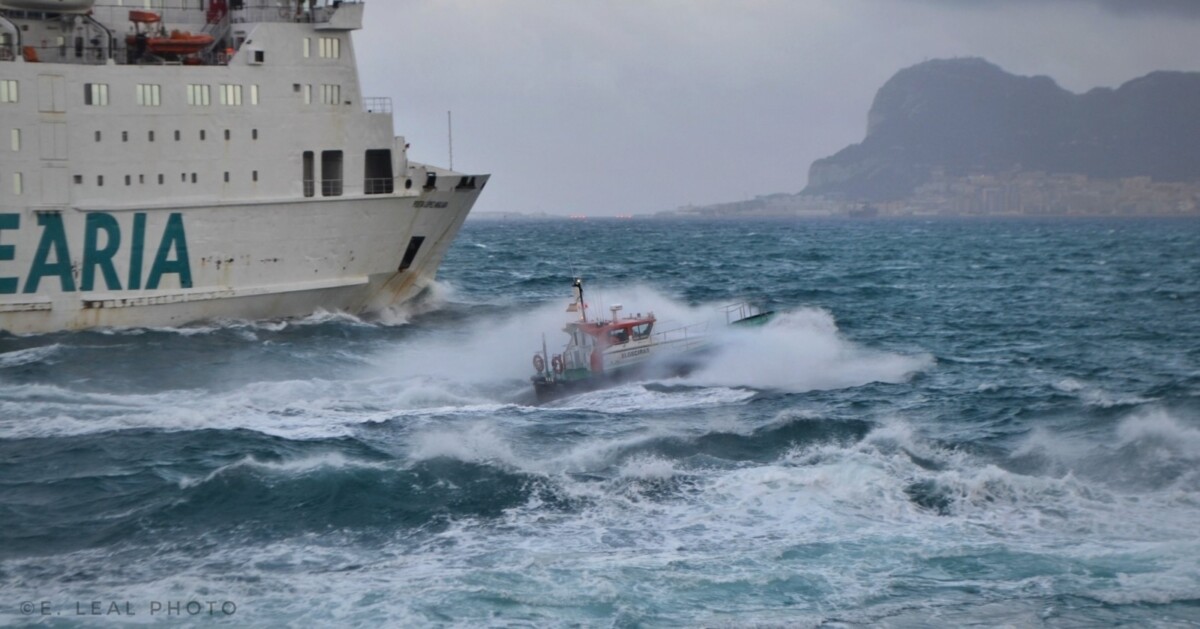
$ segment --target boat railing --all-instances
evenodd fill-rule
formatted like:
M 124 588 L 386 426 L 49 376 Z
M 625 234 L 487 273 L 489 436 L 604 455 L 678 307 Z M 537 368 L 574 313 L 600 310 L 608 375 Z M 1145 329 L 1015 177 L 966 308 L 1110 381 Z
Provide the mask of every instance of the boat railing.
M 761 309 L 753 304 L 746 302 L 740 302 L 725 306 L 724 308 L 726 323 L 729 324 L 761 314 Z
M 396 179 L 388 177 L 389 178 L 368 178 L 364 180 L 364 194 L 370 195 L 383 194 L 393 194 Z
M 703 322 L 684 326 L 663 331 L 658 331 L 651 335 L 654 343 L 661 345 L 680 345 L 681 350 L 704 344 L 707 340 L 707 322 Z
M 319 196 L 324 197 L 336 197 L 345 196 L 394 194 L 396 178 L 368 178 L 363 180 L 363 186 L 359 187 L 350 180 L 340 179 L 302 179 L 303 197 L 310 198 Z
M 328 23 L 341 5 L 363 4 L 362 0 L 226 0 L 221 4 L 215 4 L 210 0 L 202 3 L 195 0 L 157 0 L 147 9 L 159 13 L 166 24 L 205 24 L 219 21 L 227 16 L 234 23 L 281 22 L 314 23 Z M 98 0 L 92 10 L 93 17 L 113 26 L 128 23 L 128 15 L 131 8 L 143 9 L 123 0 Z
M 367 97 L 363 99 L 363 108 L 365 113 L 389 114 L 393 114 L 392 106 L 393 106 L 391 97 Z

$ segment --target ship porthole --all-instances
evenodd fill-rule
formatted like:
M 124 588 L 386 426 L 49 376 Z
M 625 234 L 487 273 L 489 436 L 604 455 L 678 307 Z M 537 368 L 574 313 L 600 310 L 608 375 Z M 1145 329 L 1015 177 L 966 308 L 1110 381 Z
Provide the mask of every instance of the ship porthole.
M 407 179 L 406 178 L 405 187 L 407 189 L 411 189 L 413 182 L 411 178 Z

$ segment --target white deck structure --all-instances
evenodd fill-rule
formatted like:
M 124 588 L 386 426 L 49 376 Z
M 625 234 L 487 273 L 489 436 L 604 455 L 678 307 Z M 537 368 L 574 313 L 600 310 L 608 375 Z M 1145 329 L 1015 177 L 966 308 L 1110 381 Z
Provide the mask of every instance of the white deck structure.
M 433 279 L 442 257 L 489 177 L 467 175 L 407 161 L 405 139 L 394 135 L 390 100 L 362 97 L 350 33 L 363 25 L 364 3 L 352 1 L 201 0 L 0 0 L 0 329 L 20 334 L 105 326 L 162 326 L 214 318 L 267 318 L 304 315 L 319 308 L 364 313 L 411 299 Z

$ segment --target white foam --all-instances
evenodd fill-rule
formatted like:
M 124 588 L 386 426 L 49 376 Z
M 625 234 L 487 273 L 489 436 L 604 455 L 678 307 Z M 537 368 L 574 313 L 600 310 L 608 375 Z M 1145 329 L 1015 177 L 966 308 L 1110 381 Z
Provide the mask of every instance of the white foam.
M 749 387 L 797 392 L 846 388 L 877 382 L 890 383 L 904 382 L 916 372 L 930 368 L 934 362 L 930 355 L 905 355 L 866 349 L 841 337 L 832 315 L 823 310 L 807 308 L 780 314 L 765 327 L 757 329 L 731 330 L 725 335 L 714 355 L 702 368 L 686 379 L 690 383 L 713 386 Z
M 62 349 L 61 345 L 56 343 L 50 345 L 0 353 L 0 369 L 22 366 L 46 361 L 55 355 Z
M 337 452 L 328 452 L 282 461 L 263 461 L 253 456 L 247 456 L 232 463 L 219 467 L 203 477 L 192 477 L 186 476 L 179 479 L 178 484 L 181 489 L 187 489 L 207 483 L 218 477 L 239 469 L 249 468 L 279 476 L 295 477 L 333 469 L 367 468 L 374 469 L 387 469 L 391 467 L 383 463 L 351 459 Z

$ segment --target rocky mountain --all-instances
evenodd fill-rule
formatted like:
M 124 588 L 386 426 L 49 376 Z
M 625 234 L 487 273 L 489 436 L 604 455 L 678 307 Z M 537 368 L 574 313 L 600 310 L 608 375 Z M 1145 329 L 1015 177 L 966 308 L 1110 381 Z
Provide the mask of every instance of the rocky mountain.
M 980 58 L 932 60 L 900 71 L 879 90 L 870 110 L 865 140 L 811 164 L 806 193 L 861 200 L 903 199 L 938 170 L 949 176 L 1018 171 L 1083 174 L 1093 178 L 1150 177 L 1158 181 L 1200 180 L 1200 72 L 1156 72 L 1128 82 L 1116 89 L 1098 88 L 1083 94 L 1072 94 L 1047 77 L 1015 76 Z

